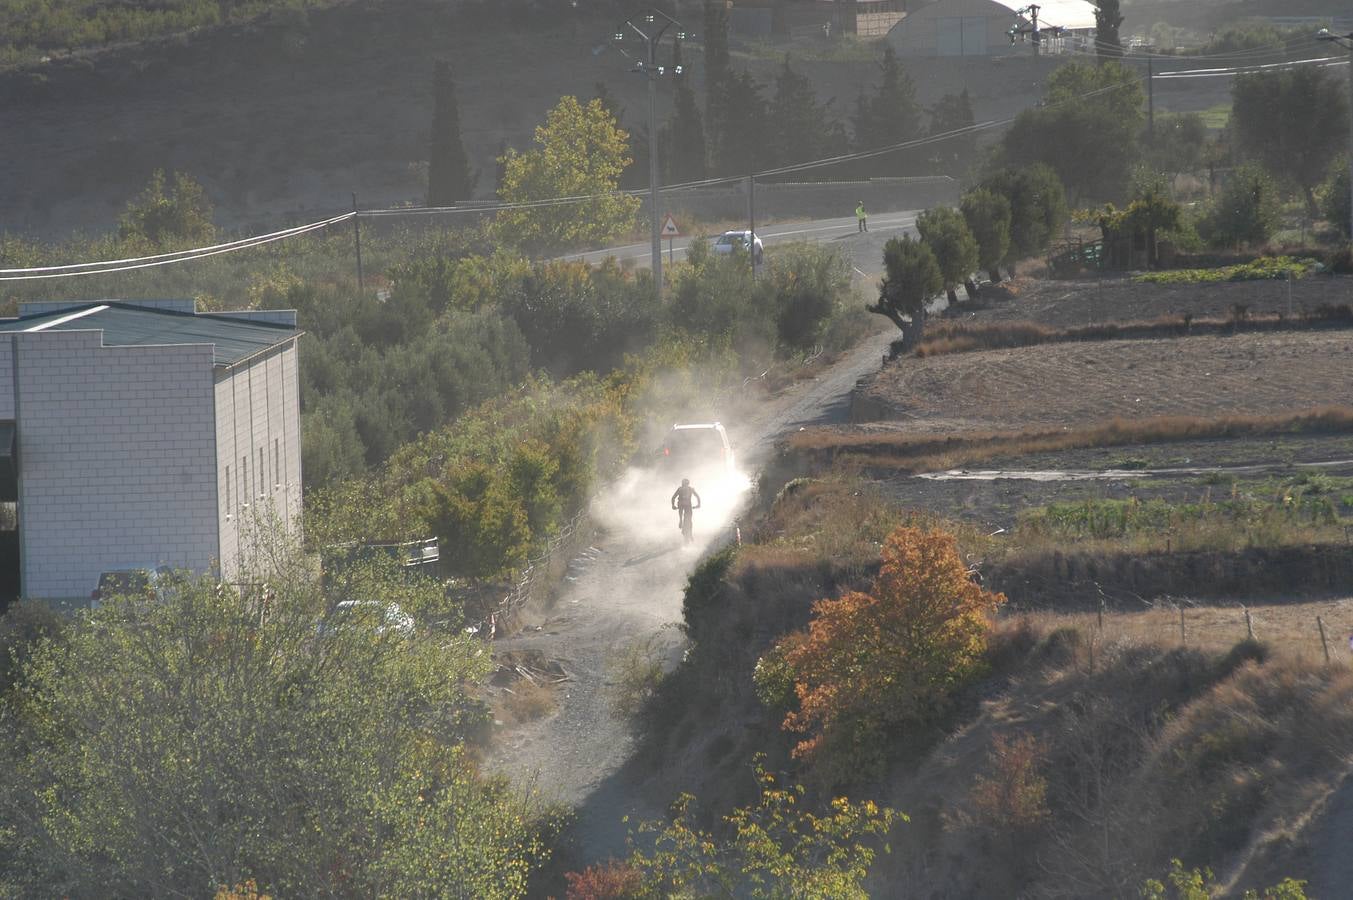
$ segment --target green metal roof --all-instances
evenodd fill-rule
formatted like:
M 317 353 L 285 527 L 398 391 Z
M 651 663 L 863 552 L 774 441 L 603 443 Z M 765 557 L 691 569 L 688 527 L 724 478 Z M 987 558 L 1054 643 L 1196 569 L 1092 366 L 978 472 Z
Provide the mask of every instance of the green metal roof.
M 0 333 L 47 331 L 102 330 L 104 346 L 136 346 L 210 344 L 214 346 L 214 366 L 229 366 L 276 346 L 301 334 L 296 328 L 274 323 L 231 318 L 226 315 L 204 315 L 144 307 L 111 301 L 75 304 L 63 309 L 0 322 Z

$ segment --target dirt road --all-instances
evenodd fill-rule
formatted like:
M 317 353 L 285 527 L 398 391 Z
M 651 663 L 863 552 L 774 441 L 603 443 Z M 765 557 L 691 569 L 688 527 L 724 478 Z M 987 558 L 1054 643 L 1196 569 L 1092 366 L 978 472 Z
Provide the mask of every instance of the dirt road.
M 608 530 L 589 557 L 577 561 L 574 578 L 555 606 L 519 635 L 496 642 L 495 651 L 536 651 L 560 663 L 572 678 L 561 689 L 557 711 L 543 719 L 499 732 L 489 765 L 525 783 L 532 780 L 547 796 L 581 809 L 580 831 L 591 855 L 621 852 L 625 830 L 620 820 L 628 811 L 649 815 L 660 811 L 638 807 L 611 778 L 632 753 L 633 741 L 628 725 L 611 711 L 610 669 L 624 648 L 651 641 L 674 665 L 684 642 L 678 624 L 684 581 L 708 547 L 729 537 L 728 523 L 737 510 L 746 482 L 702 491 L 706 506 L 695 515 L 697 545 L 682 548 L 675 515 L 665 508 L 673 485 L 633 476 L 620 481 L 596 501 L 596 513 Z M 754 472 L 780 434 L 807 424 L 845 420 L 849 392 L 859 377 L 875 369 L 895 332 L 882 330 L 816 376 L 797 383 L 741 421 L 725 420 L 744 472 Z M 592 796 L 605 782 L 608 801 Z

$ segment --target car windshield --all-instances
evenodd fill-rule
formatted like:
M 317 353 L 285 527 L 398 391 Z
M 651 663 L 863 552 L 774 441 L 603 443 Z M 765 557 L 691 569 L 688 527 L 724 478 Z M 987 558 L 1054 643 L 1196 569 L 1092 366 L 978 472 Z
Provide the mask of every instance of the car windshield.
M 144 570 L 126 570 L 121 571 L 106 572 L 101 575 L 98 586 L 100 593 L 106 596 L 128 595 L 144 591 L 149 585 L 149 574 Z

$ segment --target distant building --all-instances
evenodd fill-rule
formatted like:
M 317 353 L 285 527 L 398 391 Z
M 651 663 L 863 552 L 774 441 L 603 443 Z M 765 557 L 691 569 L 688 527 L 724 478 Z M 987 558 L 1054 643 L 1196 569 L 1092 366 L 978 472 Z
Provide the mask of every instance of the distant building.
M 900 56 L 927 57 L 975 56 L 989 57 L 1032 52 L 1027 40 L 1011 43 L 1011 28 L 1032 28 L 1032 13 L 1018 13 L 1031 5 L 1017 0 L 937 0 L 929 5 L 913 7 L 888 33 L 887 38 Z M 1042 52 L 1057 53 L 1073 50 L 1093 50 L 1095 29 L 1095 6 L 1086 0 L 1048 0 L 1037 5 L 1039 29 L 1061 29 L 1060 36 L 1045 35 Z
M 0 503 L 13 504 L 0 520 L 12 530 L 0 531 L 0 594 L 51 600 L 87 599 L 102 571 L 131 567 L 165 565 L 234 578 L 240 560 L 241 528 L 260 514 L 296 528 L 301 508 L 301 463 L 297 337 L 294 311 L 197 313 L 193 301 L 109 301 L 22 304 L 18 319 L 0 319 Z

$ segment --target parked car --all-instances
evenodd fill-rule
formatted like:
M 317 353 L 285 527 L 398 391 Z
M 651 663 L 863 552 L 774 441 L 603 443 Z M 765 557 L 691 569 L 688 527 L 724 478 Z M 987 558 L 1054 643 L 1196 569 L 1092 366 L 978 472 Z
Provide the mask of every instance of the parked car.
M 413 618 L 402 610 L 396 603 L 371 600 L 347 600 L 338 603 L 331 614 L 319 625 L 318 630 L 321 635 L 332 634 L 340 628 L 350 626 L 369 627 L 377 636 L 391 632 L 406 638 L 414 635 L 415 625 Z
M 103 600 L 117 596 L 127 597 L 142 596 L 152 599 L 159 597 L 174 575 L 172 567 L 163 565 L 153 566 L 131 566 L 105 571 L 100 574 L 96 586 L 90 595 L 90 608 L 97 608 Z
M 659 453 L 659 464 L 663 469 L 673 472 L 679 470 L 686 475 L 698 471 L 709 471 L 716 468 L 731 474 L 735 469 L 735 457 L 724 426 L 718 422 L 697 424 L 675 424 L 665 437 Z
M 761 264 L 763 257 L 763 244 L 761 238 L 755 235 L 749 230 L 732 230 L 725 232 L 717 238 L 712 248 L 714 253 L 718 255 L 729 255 L 737 248 L 745 249 L 750 241 L 755 264 Z

